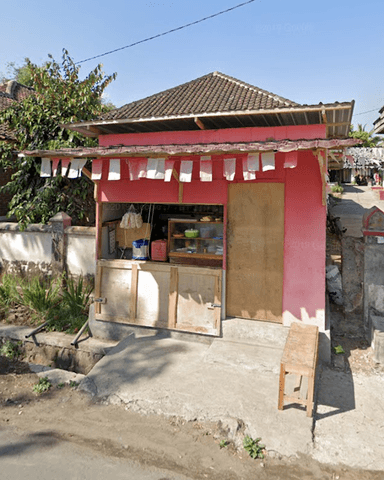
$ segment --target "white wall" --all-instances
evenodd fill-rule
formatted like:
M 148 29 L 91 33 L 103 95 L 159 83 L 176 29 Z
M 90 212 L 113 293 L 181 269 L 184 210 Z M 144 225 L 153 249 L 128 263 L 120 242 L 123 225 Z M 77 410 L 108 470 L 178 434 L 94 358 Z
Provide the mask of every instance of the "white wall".
M 52 243 L 52 229 L 51 225 L 30 225 L 24 231 L 20 231 L 18 225 L 14 223 L 0 223 L 0 264 L 3 272 L 22 272 L 35 274 L 40 271 L 46 273 L 51 273 L 53 252 Z M 65 231 L 65 263 L 70 274 L 87 276 L 86 275 L 95 275 L 95 237 L 96 229 L 93 227 L 67 227 Z
M 66 240 L 66 260 L 69 273 L 76 275 L 95 275 L 96 271 L 95 256 L 95 243 L 96 227 L 69 227 L 65 230 Z
M 52 240 L 51 229 L 45 226 L 36 225 L 32 225 L 22 232 L 17 228 L 17 225 L 10 223 L 0 223 L 0 260 L 5 260 L 9 262 L 22 262 L 47 263 L 51 263 Z

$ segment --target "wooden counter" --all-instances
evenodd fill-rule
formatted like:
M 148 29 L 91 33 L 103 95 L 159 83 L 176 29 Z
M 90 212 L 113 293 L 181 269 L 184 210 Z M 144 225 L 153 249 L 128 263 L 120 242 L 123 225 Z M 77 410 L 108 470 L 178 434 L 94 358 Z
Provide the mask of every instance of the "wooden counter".
M 97 264 L 95 292 L 95 319 L 100 320 L 162 328 L 166 328 L 213 335 L 220 335 L 222 269 L 218 268 L 177 265 L 159 262 L 124 260 L 99 260 Z

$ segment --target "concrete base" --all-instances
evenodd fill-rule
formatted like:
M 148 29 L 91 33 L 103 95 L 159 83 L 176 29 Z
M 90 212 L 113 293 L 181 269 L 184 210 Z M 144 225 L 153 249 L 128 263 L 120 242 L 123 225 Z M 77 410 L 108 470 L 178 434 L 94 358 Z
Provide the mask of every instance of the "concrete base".
M 260 347 L 215 338 L 211 345 L 154 336 L 136 338 L 132 335 L 123 341 L 97 364 L 80 385 L 81 389 L 102 398 L 109 403 L 122 403 L 132 410 L 147 414 L 153 413 L 179 417 L 189 420 L 203 420 L 219 422 L 228 429 L 230 438 L 240 447 L 244 433 L 254 438 L 261 437 L 271 454 L 275 452 L 290 456 L 300 452 L 310 454 L 312 446 L 312 421 L 301 408 L 286 408 L 282 411 L 277 410 L 279 375 L 276 368 L 280 359 L 280 350 L 269 347 Z
M 378 363 L 384 365 L 384 317 L 375 316 L 371 316 L 371 344 L 373 351 L 374 356 L 374 360 Z

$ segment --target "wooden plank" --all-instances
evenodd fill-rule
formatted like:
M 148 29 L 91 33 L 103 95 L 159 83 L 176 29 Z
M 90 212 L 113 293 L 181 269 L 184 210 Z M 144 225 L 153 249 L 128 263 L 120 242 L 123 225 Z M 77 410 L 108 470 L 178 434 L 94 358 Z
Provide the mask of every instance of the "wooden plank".
M 179 182 L 179 186 L 178 199 L 178 203 L 183 203 L 183 183 L 181 182 Z
M 103 209 L 103 205 L 100 201 L 96 203 L 97 215 L 97 222 L 96 243 L 96 258 L 99 259 L 102 257 L 102 221 Z
M 202 130 L 205 130 L 206 128 L 203 122 L 197 117 L 196 118 L 195 116 L 194 121 L 198 127 Z
M 137 264 L 133 264 L 132 266 L 131 283 L 130 304 L 130 315 L 132 319 L 136 319 L 137 309 L 137 301 L 138 279 L 138 269 Z
M 215 280 L 214 295 L 214 304 L 217 305 L 221 305 L 221 277 L 216 276 Z M 216 306 L 214 308 L 214 320 L 215 328 L 218 332 L 219 336 L 220 334 L 221 328 L 221 308 L 220 308 Z
M 101 296 L 101 286 L 103 267 L 99 265 L 98 265 L 96 270 L 96 274 L 95 293 L 95 297 L 98 298 Z M 95 305 L 95 314 L 97 314 L 101 313 L 101 304 L 96 302 Z
M 172 267 L 170 273 L 170 284 L 169 295 L 168 318 L 168 328 L 176 328 L 177 320 L 177 312 L 178 290 L 178 267 Z
M 278 183 L 229 184 L 227 242 L 227 269 L 226 292 L 226 306 L 228 315 L 243 318 L 256 319 L 282 323 L 284 228 L 284 184 Z
M 195 333 L 199 333 L 210 334 L 214 335 L 215 334 L 207 329 L 208 328 L 197 326 L 193 326 L 185 324 L 178 324 L 177 326 L 177 330 L 190 332 Z
M 133 319 L 129 316 L 116 315 L 106 314 L 99 314 L 94 316 L 96 320 L 112 322 L 128 324 L 135 326 L 147 326 L 161 328 L 167 328 L 167 322 L 165 321 L 161 322 L 157 321 L 149 322 L 146 320 L 144 321 L 140 319 Z
M 136 264 L 139 270 L 148 271 L 159 271 L 170 272 L 171 268 L 175 268 L 168 263 L 162 262 L 153 262 L 141 261 L 118 259 L 110 260 L 104 259 L 100 259 L 96 264 L 104 267 L 114 269 L 131 269 L 132 265 Z M 221 276 L 222 269 L 214 267 L 205 267 L 183 266 L 178 266 L 179 271 L 191 274 L 200 275 Z
M 87 170 L 84 166 L 82 169 L 82 173 L 89 179 L 93 182 L 91 173 L 88 169 Z

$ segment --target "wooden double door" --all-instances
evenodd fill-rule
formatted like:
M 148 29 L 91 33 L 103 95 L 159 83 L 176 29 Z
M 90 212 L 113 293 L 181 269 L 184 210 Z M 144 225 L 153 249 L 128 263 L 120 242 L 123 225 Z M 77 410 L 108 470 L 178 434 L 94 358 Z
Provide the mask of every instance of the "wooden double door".
M 278 322 L 282 323 L 283 269 L 284 247 L 284 183 L 243 183 L 229 185 L 228 201 L 227 248 L 227 265 L 226 298 L 227 315 L 237 317 Z

